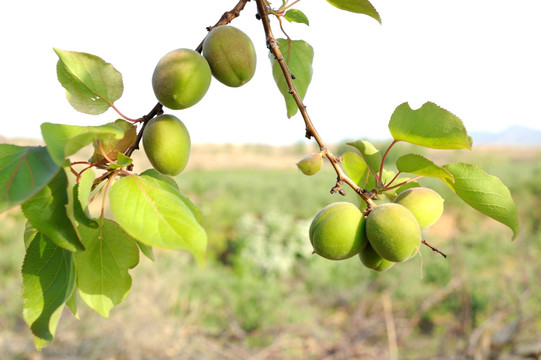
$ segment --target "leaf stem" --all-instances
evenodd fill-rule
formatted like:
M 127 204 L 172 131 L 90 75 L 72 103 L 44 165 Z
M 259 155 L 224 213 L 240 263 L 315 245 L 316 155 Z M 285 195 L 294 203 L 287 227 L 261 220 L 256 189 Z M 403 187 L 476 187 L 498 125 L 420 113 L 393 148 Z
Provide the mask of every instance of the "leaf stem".
M 398 142 L 397 140 L 393 140 L 393 141 L 386 150 L 382 158 L 380 166 L 379 179 L 375 179 L 378 181 L 379 180 L 380 185 L 383 186 L 383 177 L 382 179 L 384 164 L 385 160 L 391 148 Z M 395 180 L 394 178 L 393 181 Z
M 336 156 L 330 151 L 317 131 L 311 120 L 306 108 L 294 84 L 290 70 L 281 52 L 276 39 L 273 34 L 270 23 L 268 9 L 265 0 L 256 0 L 259 17 L 262 21 L 268 48 L 274 56 L 280 67 L 284 76 L 286 82 L 289 88 L 289 92 L 293 98 L 304 120 L 306 129 L 306 137 L 311 140 L 312 136 L 319 146 L 321 151 L 325 154 L 337 174 L 337 183 L 333 190 L 340 189 L 341 183 L 347 183 L 368 205 L 368 212 L 376 206 L 369 192 L 361 188 L 352 180 L 348 177 L 339 165 L 340 158 Z

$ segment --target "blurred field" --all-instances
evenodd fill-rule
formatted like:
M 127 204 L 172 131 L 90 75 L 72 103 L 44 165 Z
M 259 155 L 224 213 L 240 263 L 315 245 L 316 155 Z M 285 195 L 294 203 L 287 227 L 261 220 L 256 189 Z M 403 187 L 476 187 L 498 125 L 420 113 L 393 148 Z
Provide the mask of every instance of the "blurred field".
M 187 253 L 156 250 L 156 263 L 144 258 L 132 273 L 133 285 L 128 298 L 105 320 L 81 304 L 79 321 L 67 309 L 61 318 L 53 344 L 40 353 L 34 351 L 31 333 L 21 318 L 20 269 L 24 253 L 22 237 L 25 222 L 16 210 L 0 215 L 0 359 L 263 359 L 514 359 L 539 358 L 541 350 L 541 148 L 478 148 L 471 152 L 424 152 L 440 164 L 452 161 L 475 162 L 491 173 L 500 177 L 510 188 L 520 213 L 521 235 L 511 243 L 511 230 L 465 206 L 443 185 L 436 181 L 424 181 L 442 193 L 446 200 L 446 215 L 424 235 L 428 241 L 448 254 L 447 260 L 424 247 L 419 256 L 380 275 L 368 270 L 355 258 L 335 263 L 312 255 L 307 233 L 311 218 L 323 206 L 342 197 L 328 194 L 336 175 L 328 168 L 312 177 L 302 176 L 293 164 L 310 150 L 301 145 L 284 148 L 261 146 L 195 146 L 188 170 L 177 178 L 180 188 L 202 208 L 210 243 L 208 266 L 200 270 Z M 135 163 L 143 169 L 147 166 L 140 158 Z M 356 202 L 350 190 L 345 199 Z

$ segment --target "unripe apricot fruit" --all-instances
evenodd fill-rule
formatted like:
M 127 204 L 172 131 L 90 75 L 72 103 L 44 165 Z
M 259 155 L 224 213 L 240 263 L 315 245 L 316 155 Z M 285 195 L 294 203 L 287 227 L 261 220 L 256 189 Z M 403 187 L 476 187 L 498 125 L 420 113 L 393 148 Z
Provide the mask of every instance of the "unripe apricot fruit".
M 417 187 L 415 188 L 411 188 L 402 192 L 395 198 L 393 202 L 402 205 L 410 210 L 417 220 L 421 228 L 427 228 L 436 222 L 440 217 L 443 212 L 444 200 L 437 192 L 431 189 L 423 187 Z
M 202 99 L 206 93 L 211 83 L 211 73 L 209 65 L 203 56 L 191 49 L 177 49 L 168 53 L 160 59 L 153 73 L 152 82 L 153 89 L 156 96 L 160 103 L 169 108 L 177 110 L 191 107 Z
M 359 253 L 366 245 L 367 241 L 365 231 L 365 220 L 363 215 L 359 209 L 353 204 L 348 202 L 335 202 L 321 209 L 314 218 L 309 229 L 309 236 L 315 253 L 330 260 L 342 260 L 353 256 Z
M 322 157 L 320 153 L 314 153 L 305 156 L 305 157 L 296 163 L 298 168 L 303 174 L 311 176 L 317 173 L 321 169 L 322 165 Z
M 378 206 L 372 210 L 366 219 L 366 232 L 368 240 L 374 250 L 383 258 L 389 261 L 396 262 L 400 262 L 406 260 L 414 255 L 420 245 L 421 239 L 421 233 L 419 225 L 414 215 L 405 207 L 399 204 L 393 203 L 386 203 Z
M 359 254 L 359 257 L 361 261 L 366 267 L 376 271 L 381 272 L 385 271 L 394 265 L 395 263 L 387 260 L 381 257 L 372 247 L 369 242 Z
M 162 114 L 150 120 L 145 127 L 142 139 L 145 152 L 150 162 L 155 169 L 163 174 L 173 176 L 179 174 L 186 166 L 189 158 L 191 143 L 189 134 L 187 129 L 180 119 L 170 114 Z
M 256 56 L 255 49 L 251 40 L 244 32 L 232 26 L 218 26 L 210 31 L 204 41 L 202 54 L 207 60 L 212 71 L 212 75 L 218 80 L 224 84 L 231 87 L 239 87 L 251 80 L 255 72 L 256 66 Z

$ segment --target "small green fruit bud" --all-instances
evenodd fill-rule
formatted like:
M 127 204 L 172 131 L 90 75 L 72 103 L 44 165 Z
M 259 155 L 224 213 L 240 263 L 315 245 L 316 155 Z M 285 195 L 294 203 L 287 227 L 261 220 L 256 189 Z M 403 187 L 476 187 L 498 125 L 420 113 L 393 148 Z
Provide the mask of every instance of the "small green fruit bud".
M 296 164 L 299 169 L 303 174 L 311 176 L 317 173 L 321 169 L 322 163 L 322 157 L 320 153 L 314 153 L 306 156 L 298 162 Z

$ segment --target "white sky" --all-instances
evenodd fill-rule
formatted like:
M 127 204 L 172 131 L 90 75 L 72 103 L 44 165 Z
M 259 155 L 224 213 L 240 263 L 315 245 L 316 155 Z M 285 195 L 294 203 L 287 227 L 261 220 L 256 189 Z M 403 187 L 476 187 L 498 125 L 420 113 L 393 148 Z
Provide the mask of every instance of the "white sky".
M 382 26 L 371 18 L 338 10 L 323 0 L 303 0 L 296 5 L 310 18 L 310 25 L 284 23 L 291 38 L 307 40 L 315 48 L 314 77 L 304 101 L 315 125 L 324 140 L 330 143 L 347 138 L 388 137 L 388 120 L 396 106 L 406 101 L 416 108 L 426 101 L 432 101 L 454 113 L 463 120 L 468 131 L 499 131 L 516 124 L 541 130 L 541 20 L 541 1 L 537 0 L 372 0 L 383 20 Z M 157 102 L 151 89 L 151 76 L 158 59 L 173 48 L 195 48 L 206 34 L 205 26 L 214 24 L 224 12 L 236 5 L 236 0 L 176 1 L 160 0 L 141 2 L 118 0 L 72 1 L 0 0 L 0 102 L 2 118 L 0 136 L 41 138 L 39 125 L 44 121 L 80 125 L 99 125 L 119 118 L 111 109 L 99 117 L 77 113 L 65 100 L 64 91 L 56 79 L 56 56 L 52 48 L 93 53 L 114 65 L 123 75 L 125 89 L 122 98 L 115 103 L 127 116 L 136 117 L 146 114 Z M 273 81 L 261 22 L 255 19 L 256 5 L 252 0 L 233 25 L 245 31 L 252 39 L 257 50 L 258 68 L 251 82 L 240 88 L 228 88 L 214 79 L 205 98 L 190 109 L 170 112 L 181 118 L 190 130 L 193 142 L 288 144 L 304 140 L 304 126 L 300 115 L 287 119 L 283 100 Z M 277 23 L 273 20 L 275 36 L 281 36 Z

